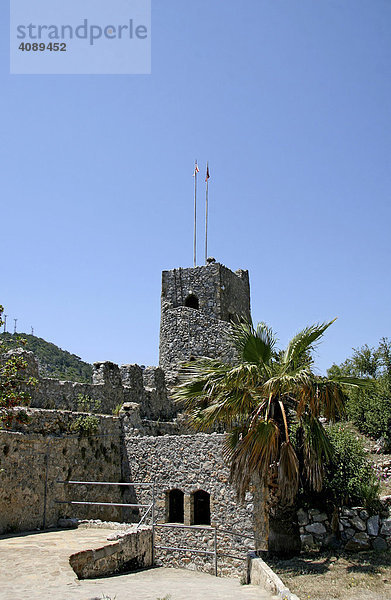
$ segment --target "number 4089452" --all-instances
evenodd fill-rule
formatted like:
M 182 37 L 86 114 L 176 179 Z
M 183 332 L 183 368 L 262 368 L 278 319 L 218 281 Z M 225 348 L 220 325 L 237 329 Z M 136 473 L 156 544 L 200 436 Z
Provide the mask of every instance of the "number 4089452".
M 36 43 L 22 42 L 19 46 L 19 50 L 24 51 L 35 51 L 33 52 L 39 51 L 43 52 L 44 51 L 55 51 L 53 52 L 62 51 L 66 51 L 66 43 L 53 43 L 51 42 L 47 44 L 45 43 Z

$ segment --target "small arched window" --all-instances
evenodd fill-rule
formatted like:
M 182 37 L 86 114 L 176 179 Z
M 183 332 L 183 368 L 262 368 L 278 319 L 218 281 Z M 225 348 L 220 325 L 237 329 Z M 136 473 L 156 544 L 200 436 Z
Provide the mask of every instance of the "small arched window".
M 199 309 L 199 301 L 197 297 L 193 294 L 190 294 L 186 297 L 185 302 L 185 306 L 188 307 L 195 309 Z
M 168 492 L 168 522 L 173 523 L 184 523 L 184 492 L 178 489 L 173 489 Z
M 193 493 L 193 501 L 194 513 L 193 524 L 198 525 L 210 525 L 210 495 L 207 491 L 199 490 Z

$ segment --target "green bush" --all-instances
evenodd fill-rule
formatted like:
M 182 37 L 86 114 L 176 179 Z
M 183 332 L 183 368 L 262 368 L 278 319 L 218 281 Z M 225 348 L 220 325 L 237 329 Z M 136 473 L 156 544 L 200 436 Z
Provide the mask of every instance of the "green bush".
M 75 419 L 72 423 L 71 428 L 70 426 L 71 431 L 80 433 L 82 435 L 92 435 L 98 430 L 99 426 L 99 420 L 97 416 L 91 415 L 81 415 Z
M 347 397 L 346 408 L 347 418 L 353 422 L 359 429 L 363 433 L 376 439 L 383 438 L 386 446 L 391 447 L 391 393 L 388 382 L 382 379 L 375 382 L 373 390 L 354 392 Z
M 365 506 L 370 509 L 378 500 L 380 485 L 373 466 L 369 461 L 362 443 L 345 423 L 327 426 L 327 433 L 333 449 L 333 461 L 326 468 L 323 491 L 325 496 L 335 505 L 340 506 L 345 505 L 352 506 L 356 505 Z
M 0 338 L 0 427 L 11 428 L 14 421 L 24 423 L 28 421 L 27 414 L 23 411 L 14 412 L 15 407 L 25 406 L 29 404 L 31 397 L 28 390 L 37 383 L 36 379 L 27 375 L 25 370 L 28 366 L 26 361 L 22 355 L 17 353 L 7 357 L 6 354 L 9 348 Z M 3 323 L 2 317 L 4 310 L 3 306 L 0 305 L 0 327 Z M 18 344 L 24 346 L 24 340 L 18 337 Z
M 332 458 L 329 464 L 324 464 L 323 488 L 320 493 L 312 492 L 305 484 L 300 491 L 299 504 L 304 507 L 310 508 L 315 506 L 330 513 L 334 508 L 341 506 L 364 506 L 373 513 L 379 508 L 379 501 L 380 481 L 374 467 L 369 460 L 362 442 L 349 427 L 348 423 L 344 422 L 326 426 L 326 433 L 331 445 L 332 453 Z
M 359 429 L 363 433 L 376 439 L 383 438 L 386 447 L 391 448 L 391 342 L 384 337 L 377 348 L 371 348 L 367 346 L 354 350 L 353 356 L 340 365 L 333 365 L 328 371 L 328 376 L 356 376 L 371 379 L 374 384 L 367 389 L 363 390 L 354 390 L 347 392 L 346 401 L 346 415 Z
M 78 393 L 77 399 L 78 411 L 82 412 L 97 413 L 101 407 L 101 401 L 96 399 L 91 398 L 90 396 Z

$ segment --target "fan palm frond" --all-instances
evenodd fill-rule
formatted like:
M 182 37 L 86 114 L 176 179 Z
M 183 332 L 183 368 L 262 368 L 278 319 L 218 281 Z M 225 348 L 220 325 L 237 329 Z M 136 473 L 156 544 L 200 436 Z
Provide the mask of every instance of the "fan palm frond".
M 368 389 L 372 388 L 375 384 L 375 380 L 368 378 L 362 378 L 350 376 L 333 376 L 328 378 L 329 380 L 334 382 L 342 386 L 351 387 L 355 387 L 361 389 Z
M 303 415 L 301 422 L 303 428 L 304 460 L 304 472 L 307 482 L 314 491 L 320 492 L 322 488 L 324 471 L 324 464 L 331 461 L 333 454 L 331 445 L 326 433 L 322 425 L 318 419 L 310 415 Z
M 243 361 L 259 365 L 266 365 L 270 363 L 276 344 L 276 339 L 271 328 L 264 323 L 259 323 L 255 330 L 251 322 L 242 322 L 237 324 L 232 325 L 231 339 L 240 356 Z
M 284 351 L 277 351 L 274 332 L 263 323 L 254 328 L 251 322 L 232 325 L 232 340 L 238 353 L 237 363 L 232 365 L 206 358 L 201 358 L 184 365 L 180 373 L 180 382 L 175 391 L 174 398 L 184 406 L 195 429 L 207 432 L 217 424 L 222 424 L 228 432 L 224 449 L 224 456 L 230 464 L 231 482 L 235 485 L 239 498 L 243 499 L 254 475 L 266 481 L 271 472 L 276 473 L 280 500 L 290 503 L 297 493 L 300 469 L 304 469 L 304 477 L 312 489 L 320 491 L 323 479 L 323 463 L 332 460 L 331 447 L 320 419 L 332 420 L 344 413 L 345 398 L 343 391 L 344 386 L 371 386 L 371 381 L 348 377 L 329 378 L 316 376 L 312 370 L 312 355 L 314 348 L 334 320 L 330 322 L 312 325 L 304 329 L 293 338 Z M 300 463 L 289 437 L 290 425 L 293 421 L 298 422 L 300 429 Z
M 265 479 L 272 463 L 276 461 L 278 456 L 279 436 L 280 434 L 278 426 L 273 420 L 266 421 L 261 420 L 247 430 L 238 441 L 235 447 L 233 448 L 226 444 L 225 448 L 226 456 L 230 458 L 231 466 L 230 479 L 237 491 L 238 496 L 242 501 L 250 484 L 253 474 L 257 473 L 261 479 Z
M 314 324 L 305 328 L 293 337 L 289 343 L 284 353 L 281 361 L 292 368 L 302 365 L 311 365 L 313 360 L 312 357 L 313 350 L 330 325 L 335 322 L 336 318 L 329 322 L 320 324 Z
M 278 468 L 278 482 L 280 493 L 280 497 L 283 504 L 291 504 L 296 496 L 298 491 L 299 479 L 299 462 L 295 450 L 290 442 L 283 442 L 280 449 L 280 454 Z

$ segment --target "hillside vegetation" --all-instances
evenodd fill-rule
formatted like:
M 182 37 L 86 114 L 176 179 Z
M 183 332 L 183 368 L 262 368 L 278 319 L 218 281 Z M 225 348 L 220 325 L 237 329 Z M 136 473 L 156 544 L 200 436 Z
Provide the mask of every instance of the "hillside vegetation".
M 365 378 L 371 380 L 373 385 L 367 389 L 355 390 L 347 393 L 346 411 L 348 419 L 364 434 L 378 440 L 382 450 L 387 452 L 391 451 L 391 340 L 382 337 L 377 347 L 364 346 L 354 350 L 353 355 L 338 366 L 334 364 L 328 371 L 328 376 L 351 376 Z
M 43 339 L 30 334 L 20 333 L 22 334 L 0 333 L 0 340 L 5 342 L 6 348 L 11 349 L 15 348 L 19 346 L 18 339 L 22 338 L 27 342 L 22 346 L 27 350 L 32 351 L 35 355 L 38 362 L 40 375 L 44 377 L 51 377 L 57 379 L 89 383 L 92 382 L 92 366 L 86 362 L 82 361 L 80 357 L 63 350 L 54 344 Z

